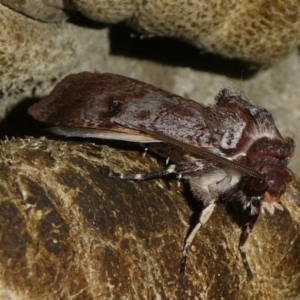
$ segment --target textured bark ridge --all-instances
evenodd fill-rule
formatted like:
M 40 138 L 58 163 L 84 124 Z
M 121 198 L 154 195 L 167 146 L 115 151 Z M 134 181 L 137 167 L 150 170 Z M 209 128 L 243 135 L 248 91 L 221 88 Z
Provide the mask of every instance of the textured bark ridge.
M 161 167 L 151 155 L 142 158 L 138 151 L 116 149 L 84 142 L 54 141 L 43 138 L 38 139 L 28 138 L 2 141 L 0 149 L 1 160 L 0 177 L 0 224 L 1 228 L 0 249 L 0 295 L 7 298 L 30 299 L 223 299 L 291 299 L 296 295 L 300 285 L 300 234 L 299 179 L 295 178 L 282 202 L 285 207 L 284 211 L 277 211 L 273 217 L 267 216 L 260 218 L 247 246 L 248 259 L 254 273 L 254 279 L 249 282 L 239 253 L 238 246 L 241 229 L 229 205 L 219 205 L 207 225 L 202 228 L 196 238 L 190 253 L 186 273 L 183 277 L 178 274 L 183 243 L 188 230 L 193 201 L 188 191 L 176 188 L 176 181 L 154 180 L 141 182 L 121 181 L 107 176 L 109 168 L 117 172 L 147 172 Z

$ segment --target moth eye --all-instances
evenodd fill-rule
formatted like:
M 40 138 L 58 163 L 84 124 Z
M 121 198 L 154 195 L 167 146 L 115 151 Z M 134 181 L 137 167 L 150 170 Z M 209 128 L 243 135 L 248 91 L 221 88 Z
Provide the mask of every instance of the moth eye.
M 254 191 L 258 192 L 262 192 L 265 191 L 266 187 L 266 183 L 264 179 L 256 178 L 252 178 L 251 181 L 251 187 L 252 187 Z
M 244 190 L 247 195 L 251 197 L 260 197 L 263 195 L 267 188 L 267 185 L 265 179 L 253 177 L 248 177 L 244 187 Z

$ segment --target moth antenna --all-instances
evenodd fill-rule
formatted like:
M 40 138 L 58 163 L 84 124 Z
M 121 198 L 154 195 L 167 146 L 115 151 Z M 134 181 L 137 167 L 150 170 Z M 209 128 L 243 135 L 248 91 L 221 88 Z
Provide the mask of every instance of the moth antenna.
M 138 130 L 149 134 L 156 138 L 157 138 L 163 142 L 169 143 L 174 145 L 182 149 L 186 152 L 193 154 L 197 156 L 204 157 L 210 160 L 230 167 L 240 171 L 246 175 L 248 175 L 252 177 L 259 178 L 263 179 L 263 175 L 260 173 L 244 165 L 230 160 L 216 154 L 204 148 L 197 147 L 192 145 L 181 142 L 176 139 L 169 136 L 164 135 L 158 132 L 153 132 L 149 130 L 142 128 L 144 129 L 133 127 L 135 126 L 128 125 L 129 128 Z M 119 124 L 124 125 L 125 124 Z
M 244 249 L 250 235 L 256 223 L 259 216 L 259 214 L 258 214 L 250 216 L 252 217 L 250 221 L 246 224 L 241 236 L 239 247 L 240 251 L 244 266 L 246 270 L 248 276 L 251 281 L 253 278 L 253 274 L 247 259 L 247 255 L 245 249 Z
M 186 266 L 187 254 L 189 250 L 193 240 L 194 240 L 195 236 L 201 227 L 203 225 L 208 221 L 214 210 L 215 206 L 216 206 L 215 201 L 212 201 L 211 203 L 202 210 L 198 223 L 196 225 L 188 235 L 185 241 L 184 247 L 183 249 L 181 262 L 180 267 L 180 274 L 184 274 Z

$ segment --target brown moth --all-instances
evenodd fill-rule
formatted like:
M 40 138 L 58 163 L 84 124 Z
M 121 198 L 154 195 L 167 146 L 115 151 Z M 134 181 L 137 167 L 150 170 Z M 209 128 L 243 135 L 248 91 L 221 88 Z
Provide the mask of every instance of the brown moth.
M 282 209 L 279 201 L 292 177 L 286 167 L 294 153 L 295 143 L 292 138 L 282 136 L 275 125 L 271 114 L 266 109 L 256 106 L 243 94 L 224 89 L 219 92 L 214 105 L 205 106 L 194 101 L 183 98 L 140 81 L 114 74 L 84 72 L 70 75 L 60 81 L 49 95 L 28 109 L 29 114 L 39 121 L 54 125 L 51 131 L 59 135 L 131 141 L 154 146 L 153 150 L 159 149 L 159 145 L 169 145 L 172 149 L 169 153 L 170 160 L 174 162 L 161 171 L 145 174 L 118 174 L 111 172 L 111 176 L 123 179 L 141 180 L 164 176 L 172 173 L 188 181 L 195 198 L 204 204 L 198 223 L 188 236 L 183 249 L 183 264 L 185 264 L 187 252 L 195 235 L 201 226 L 207 222 L 219 200 L 225 195 L 231 195 L 233 201 L 239 201 L 251 217 L 242 234 L 240 245 L 241 255 L 249 277 L 253 276 L 243 249 L 259 215 L 268 212 L 272 215 L 276 209 Z

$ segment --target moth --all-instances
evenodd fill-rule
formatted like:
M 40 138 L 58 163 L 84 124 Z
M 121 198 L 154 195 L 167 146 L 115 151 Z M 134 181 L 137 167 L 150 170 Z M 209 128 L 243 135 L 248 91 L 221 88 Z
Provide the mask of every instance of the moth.
M 159 149 L 159 146 L 167 146 L 171 149 L 168 155 L 172 163 L 162 170 L 145 174 L 118 174 L 111 172 L 111 176 L 117 177 L 121 179 L 142 180 L 173 174 L 188 181 L 194 197 L 203 203 L 203 209 L 199 216 L 198 222 L 187 237 L 183 248 L 182 261 L 184 266 L 188 250 L 199 228 L 207 222 L 223 195 L 231 195 L 233 201 L 239 202 L 251 217 L 242 234 L 239 247 L 245 267 L 251 279 L 253 275 L 248 263 L 244 246 L 260 214 L 267 212 L 272 215 L 276 209 L 282 209 L 279 201 L 292 177 L 286 167 L 294 153 L 295 143 L 292 138 L 282 136 L 275 124 L 270 112 L 254 104 L 241 92 L 234 92 L 227 89 L 221 90 L 216 97 L 214 105 L 205 106 L 140 81 L 114 74 L 82 72 L 77 74 L 71 74 L 58 83 L 49 95 L 28 109 L 28 113 L 38 121 L 54 125 L 52 132 L 63 136 L 91 137 L 103 139 L 122 140 L 152 145 L 153 149 Z

